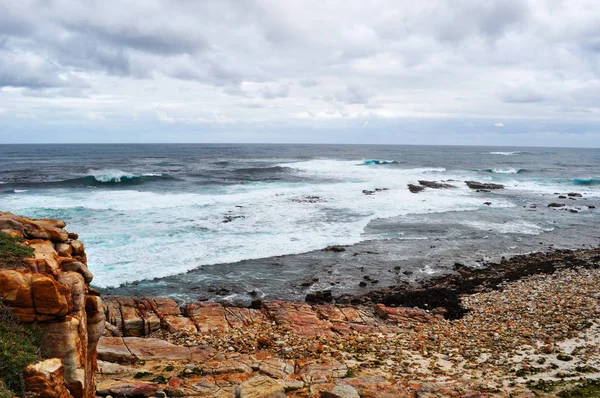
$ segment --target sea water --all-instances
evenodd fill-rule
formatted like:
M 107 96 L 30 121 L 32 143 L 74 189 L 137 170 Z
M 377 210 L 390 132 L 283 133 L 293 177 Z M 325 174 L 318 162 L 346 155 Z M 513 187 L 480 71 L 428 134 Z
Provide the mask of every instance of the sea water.
M 220 287 L 230 298 L 258 291 L 263 297 L 300 298 L 307 289 L 326 288 L 354 291 L 361 273 L 386 274 L 398 264 L 407 272 L 379 278 L 393 285 L 402 277 L 408 279 L 436 273 L 459 258 L 467 262 L 477 252 L 501 255 L 557 247 L 578 247 L 583 243 L 598 244 L 600 211 L 590 208 L 600 200 L 600 149 L 334 145 L 6 145 L 0 146 L 0 209 L 30 217 L 48 217 L 66 220 L 69 230 L 78 233 L 85 244 L 96 287 L 128 292 L 168 295 L 187 298 L 192 294 L 211 298 Z M 406 188 L 419 180 L 448 181 L 455 189 L 427 189 L 415 195 Z M 362 261 L 365 256 L 333 255 L 320 250 L 332 245 L 354 245 L 348 252 L 371 252 L 378 260 Z M 465 180 L 505 184 L 502 191 L 478 192 L 466 187 Z M 578 192 L 584 197 L 565 201 L 567 210 L 546 208 L 548 203 L 569 192 Z M 307 288 L 298 283 L 308 277 L 319 280 Z

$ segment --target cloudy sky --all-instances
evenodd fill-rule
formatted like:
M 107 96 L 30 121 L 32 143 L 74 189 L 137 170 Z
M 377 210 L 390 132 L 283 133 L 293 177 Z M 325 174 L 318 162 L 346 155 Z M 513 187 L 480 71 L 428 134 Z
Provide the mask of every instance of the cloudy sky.
M 57 0 L 0 0 L 0 143 L 61 142 L 273 142 L 588 146 L 600 147 L 600 3 L 596 0 L 434 0 L 356 1 L 236 0 L 96 0 L 79 1 Z

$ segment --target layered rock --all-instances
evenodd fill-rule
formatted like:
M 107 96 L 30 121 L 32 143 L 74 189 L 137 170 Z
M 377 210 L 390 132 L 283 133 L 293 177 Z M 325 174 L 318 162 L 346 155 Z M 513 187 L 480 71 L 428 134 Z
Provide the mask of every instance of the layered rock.
M 83 245 L 78 239 L 77 234 L 69 233 L 64 229 L 65 223 L 57 220 L 43 219 L 34 220 L 0 211 L 0 231 L 23 239 L 22 244 L 35 250 L 33 257 L 25 259 L 22 265 L 14 269 L 3 269 L 0 263 L 0 298 L 3 304 L 12 310 L 19 321 L 26 323 L 36 322 L 42 337 L 42 353 L 53 359 L 27 368 L 26 381 L 29 389 L 43 396 L 71 396 L 75 398 L 95 397 L 95 373 L 97 369 L 97 359 L 96 348 L 105 326 L 104 311 L 101 300 L 89 285 L 93 277 L 87 266 L 87 259 Z M 66 390 L 60 388 L 63 379 Z

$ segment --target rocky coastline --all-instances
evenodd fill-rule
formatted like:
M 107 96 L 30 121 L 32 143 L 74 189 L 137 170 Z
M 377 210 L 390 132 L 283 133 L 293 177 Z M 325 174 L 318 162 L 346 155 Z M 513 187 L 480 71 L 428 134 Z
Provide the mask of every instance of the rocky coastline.
M 29 391 L 40 396 L 81 397 L 379 397 L 496 397 L 573 396 L 597 389 L 600 377 L 600 249 L 558 250 L 515 257 L 478 269 L 456 264 L 452 274 L 432 279 L 418 289 L 402 286 L 377 290 L 357 296 L 332 297 L 325 291 L 307 298 L 309 302 L 255 301 L 251 307 L 236 307 L 210 302 L 177 303 L 171 299 L 154 297 L 103 297 L 89 285 L 91 279 L 84 250 L 76 235 L 64 231 L 65 223 L 54 220 L 32 220 L 0 212 L 0 231 L 23 238 L 23 245 L 34 248 L 35 256 L 16 269 L 0 269 L 0 297 L 22 322 L 39 324 L 45 332 L 44 344 L 50 349 L 47 359 L 24 370 Z

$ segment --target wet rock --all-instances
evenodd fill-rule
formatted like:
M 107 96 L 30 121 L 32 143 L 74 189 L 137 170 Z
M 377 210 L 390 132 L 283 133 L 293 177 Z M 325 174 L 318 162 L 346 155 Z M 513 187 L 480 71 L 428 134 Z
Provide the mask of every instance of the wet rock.
M 417 193 L 422 191 L 426 188 L 424 186 L 420 186 L 412 184 L 408 184 L 408 188 L 410 192 L 415 193 Z
M 324 291 L 317 291 L 306 295 L 305 300 L 308 303 L 322 303 L 326 302 L 328 303 L 333 301 L 333 298 L 331 290 L 326 290 Z
M 457 188 L 453 185 L 441 182 L 422 180 L 418 181 L 420 185 L 429 188 L 436 189 L 440 189 Z
M 563 195 L 559 195 L 558 198 L 561 199 L 567 199 L 567 196 Z
M 346 251 L 346 248 L 342 246 L 329 246 L 323 249 L 322 250 L 322 251 L 329 252 L 342 252 Z
M 549 204 L 548 203 L 547 207 L 552 207 L 556 208 L 560 207 L 564 207 L 566 205 L 563 203 L 559 203 L 553 202 Z
M 376 192 L 373 190 L 363 190 L 362 193 L 366 195 L 372 195 Z
M 489 206 L 493 203 L 490 202 L 485 202 L 482 204 Z
M 231 222 L 236 219 L 246 218 L 242 215 L 226 215 L 224 218 L 223 223 L 227 223 Z
M 583 194 L 577 193 L 572 192 L 567 194 L 568 197 L 577 197 L 581 198 Z
M 468 187 L 472 189 L 487 190 L 504 189 L 504 185 L 492 183 L 485 183 L 474 181 L 465 181 Z

